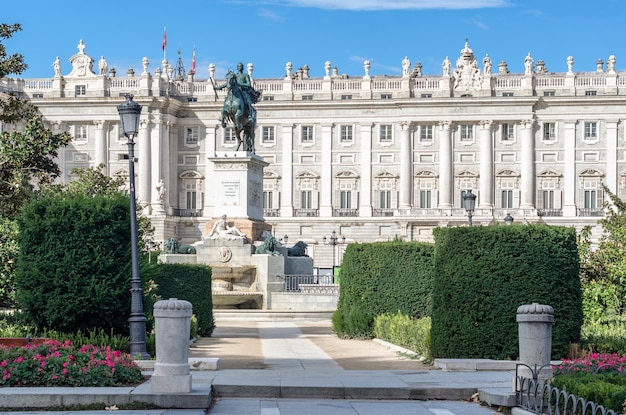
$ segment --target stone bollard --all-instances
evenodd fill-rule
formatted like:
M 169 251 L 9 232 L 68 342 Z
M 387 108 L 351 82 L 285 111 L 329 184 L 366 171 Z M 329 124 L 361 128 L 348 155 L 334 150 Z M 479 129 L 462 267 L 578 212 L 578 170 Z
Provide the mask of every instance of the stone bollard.
M 552 376 L 551 357 L 552 327 L 554 320 L 554 311 L 552 306 L 535 303 L 518 307 L 516 319 L 518 323 L 520 363 L 528 366 L 520 366 L 517 375 L 532 378 L 535 372 L 538 382 L 544 382 Z
M 155 303 L 153 312 L 155 319 L 156 347 L 156 361 L 151 379 L 151 386 L 152 392 L 165 393 L 188 393 L 192 391 L 192 382 L 189 363 L 188 353 L 190 333 L 190 324 L 192 313 L 192 304 L 188 301 L 171 298 L 167 300 L 162 300 Z

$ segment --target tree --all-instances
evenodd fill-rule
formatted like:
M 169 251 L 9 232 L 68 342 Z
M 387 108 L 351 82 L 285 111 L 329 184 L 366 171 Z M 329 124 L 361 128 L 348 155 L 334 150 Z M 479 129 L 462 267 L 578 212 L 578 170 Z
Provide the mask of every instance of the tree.
M 24 203 L 32 197 L 35 190 L 53 182 L 60 173 L 59 167 L 54 160 L 58 155 L 58 149 L 70 143 L 71 137 L 67 132 L 55 134 L 45 126 L 43 118 L 36 107 L 13 93 L 0 93 L 0 121 L 10 128 L 0 134 L 0 214 L 9 217 L 14 217 Z M 27 67 L 21 54 L 15 54 L 8 56 L 3 41 L 10 38 L 22 28 L 19 24 L 10 25 L 2 23 L 0 27 L 0 79 L 11 74 L 20 75 Z
M 603 189 L 610 199 L 612 205 L 607 205 L 606 217 L 598 221 L 604 230 L 596 249 L 592 249 L 589 227 L 581 232 L 579 247 L 581 259 L 581 281 L 583 289 L 583 305 L 586 320 L 596 320 L 606 314 L 614 314 L 621 315 L 626 312 L 626 254 L 624 250 L 626 246 L 626 203 L 610 191 L 608 187 L 603 185 Z

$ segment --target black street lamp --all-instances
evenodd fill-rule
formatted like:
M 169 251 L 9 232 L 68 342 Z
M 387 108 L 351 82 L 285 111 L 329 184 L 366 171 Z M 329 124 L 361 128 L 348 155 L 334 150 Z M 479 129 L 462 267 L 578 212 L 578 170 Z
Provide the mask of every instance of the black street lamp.
M 464 207 L 467 213 L 468 217 L 468 222 L 469 226 L 472 226 L 472 218 L 475 207 L 476 199 L 476 195 L 472 193 L 472 190 L 468 190 L 465 194 L 463 198 L 464 203 Z
M 333 230 L 329 239 L 325 236 L 322 238 L 324 246 L 325 245 L 330 245 L 334 248 L 332 248 L 333 255 L 332 266 L 333 272 L 334 274 L 335 260 L 335 247 L 339 244 L 337 235 L 335 230 Z M 345 236 L 341 236 L 341 243 L 345 243 Z
M 507 213 L 505 217 L 504 216 L 504 221 L 506 225 L 511 225 L 513 223 L 514 219 L 510 214 L 511 213 Z
M 132 268 L 131 289 L 131 311 L 129 320 L 130 340 L 130 354 L 134 357 L 139 357 L 144 359 L 149 358 L 146 348 L 146 319 L 143 310 L 142 285 L 139 273 L 138 250 L 138 239 L 136 205 L 135 191 L 134 154 L 134 139 L 138 132 L 140 115 L 142 106 L 133 101 L 133 95 L 126 93 L 124 102 L 117 107 L 120 117 L 122 130 L 128 141 L 129 173 L 130 205 L 131 247 L 131 264 Z

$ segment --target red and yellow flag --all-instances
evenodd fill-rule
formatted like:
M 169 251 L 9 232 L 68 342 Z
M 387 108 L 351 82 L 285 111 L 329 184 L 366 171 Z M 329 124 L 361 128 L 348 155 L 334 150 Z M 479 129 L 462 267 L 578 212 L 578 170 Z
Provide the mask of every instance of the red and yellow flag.
M 192 74 L 195 74 L 196 72 L 196 50 L 194 45 L 194 47 L 192 57 L 192 66 L 191 70 Z
M 162 43 L 162 49 L 164 53 L 166 48 L 167 42 L 166 29 L 164 26 L 164 31 Z

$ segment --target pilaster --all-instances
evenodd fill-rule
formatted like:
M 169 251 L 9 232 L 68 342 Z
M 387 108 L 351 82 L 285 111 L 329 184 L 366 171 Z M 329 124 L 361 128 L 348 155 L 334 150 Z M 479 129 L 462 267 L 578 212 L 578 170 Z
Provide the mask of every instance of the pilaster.
M 359 216 L 372 217 L 372 156 L 372 130 L 373 126 L 370 124 L 363 124 L 361 127 L 361 158 L 361 188 L 360 197 Z
M 293 140 L 295 125 L 290 124 L 282 126 L 282 139 L 281 143 L 282 147 L 282 169 L 281 192 L 281 196 L 280 217 L 293 217 L 294 210 L 293 201 L 293 147 Z
M 399 209 L 404 210 L 410 210 L 412 205 L 411 200 L 413 183 L 412 170 L 413 152 L 411 142 L 411 136 L 410 132 L 411 122 L 404 122 L 400 125 L 402 126 L 400 141 L 401 139 L 400 188 L 400 200 Z
M 534 156 L 535 152 L 534 135 L 534 128 L 535 124 L 534 120 L 531 119 L 522 121 L 521 126 L 521 170 L 520 185 L 521 190 L 520 199 L 520 209 L 535 209 L 535 184 L 536 180 Z
M 439 141 L 439 197 L 438 208 L 443 209 L 451 209 L 453 205 L 453 151 L 451 137 L 451 123 L 448 121 L 442 121 L 438 124 L 440 128 Z
M 494 173 L 493 144 L 492 121 L 488 120 L 480 122 L 479 139 L 480 155 L 479 202 L 478 209 L 492 209 L 494 206 Z

